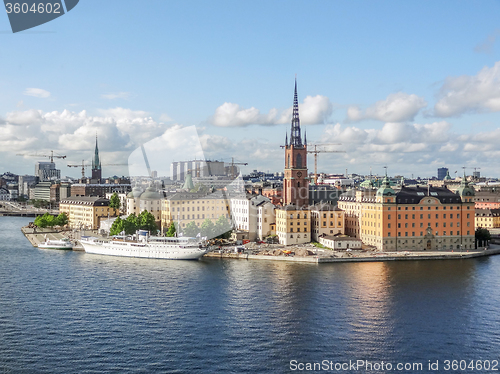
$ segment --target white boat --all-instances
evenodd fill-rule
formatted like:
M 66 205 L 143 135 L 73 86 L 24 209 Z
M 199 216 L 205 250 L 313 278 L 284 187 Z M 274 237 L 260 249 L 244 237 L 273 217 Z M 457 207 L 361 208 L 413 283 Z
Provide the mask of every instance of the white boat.
M 69 239 L 63 238 L 64 239 L 56 240 L 52 240 L 46 239 L 45 242 L 38 244 L 38 248 L 43 249 L 50 249 L 67 250 L 71 250 L 73 249 L 73 245 Z
M 110 240 L 103 240 L 93 237 L 82 237 L 80 241 L 86 253 L 117 256 L 147 258 L 164 259 L 178 259 L 183 260 L 198 259 L 208 252 L 209 247 L 204 239 L 189 237 L 149 237 L 140 232 L 138 236 L 130 237 L 115 237 Z

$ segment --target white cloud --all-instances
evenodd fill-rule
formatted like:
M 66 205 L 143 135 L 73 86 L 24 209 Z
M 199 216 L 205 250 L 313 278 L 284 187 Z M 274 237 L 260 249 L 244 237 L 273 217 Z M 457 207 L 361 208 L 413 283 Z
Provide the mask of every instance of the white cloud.
M 115 92 L 117 93 L 113 93 L 103 94 L 101 96 L 102 98 L 110 100 L 119 99 L 126 99 L 130 98 L 131 95 L 130 92 Z
M 43 89 L 37 88 L 28 88 L 24 91 L 24 95 L 36 97 L 41 98 L 47 98 L 51 96 L 50 92 L 47 91 Z
M 48 112 L 37 110 L 16 111 L 7 113 L 4 124 L 0 124 L 0 149 L 23 153 L 31 153 L 38 150 L 56 150 L 62 154 L 67 154 L 74 162 L 83 157 L 89 158 L 89 152 L 94 148 L 96 132 L 99 138 L 100 149 L 105 152 L 126 152 L 151 139 L 164 133 L 167 127 L 154 121 L 146 112 L 120 108 L 113 108 L 106 110 L 102 110 L 99 116 L 90 116 L 86 111 L 74 112 L 68 110 Z
M 385 122 L 400 122 L 411 121 L 421 109 L 427 106 L 427 102 L 423 98 L 413 94 L 410 95 L 402 92 L 391 94 L 384 100 L 379 101 L 365 110 L 364 111 L 356 106 L 350 106 L 347 111 L 347 117 L 349 121 L 354 122 L 369 119 L 373 119 Z
M 500 140 L 500 129 L 474 135 L 460 135 L 453 132 L 451 124 L 445 121 L 422 124 L 387 123 L 380 128 L 362 129 L 358 127 L 338 124 L 326 126 L 322 139 L 325 143 L 342 143 L 336 149 L 346 150 L 346 154 L 331 155 L 327 153 L 321 156 L 323 165 L 328 164 L 329 160 L 335 160 L 335 164 L 352 164 L 357 166 L 358 172 L 367 172 L 370 166 L 381 168 L 383 165 L 387 165 L 396 173 L 402 173 L 408 176 L 412 173 L 417 173 L 422 170 L 433 171 L 438 167 L 445 165 L 456 167 L 476 164 L 476 159 L 493 160 L 492 153 Z
M 440 90 L 439 99 L 434 108 L 434 114 L 441 117 L 448 117 L 460 115 L 469 112 L 495 112 L 500 111 L 500 61 L 490 68 L 485 67 L 479 71 L 477 75 L 473 76 L 469 76 L 465 75 L 457 77 L 448 77 L 444 83 Z
M 213 125 L 221 127 L 242 127 L 252 125 L 258 125 L 269 126 L 287 123 L 291 122 L 292 112 L 292 107 L 280 112 L 276 107 L 272 109 L 266 114 L 261 113 L 259 109 L 253 107 L 246 109 L 235 103 L 226 102 L 215 110 L 214 115 L 208 119 Z M 302 104 L 299 104 L 299 114 L 302 124 L 323 124 L 329 118 L 332 113 L 332 104 L 328 98 L 320 95 L 313 96 L 307 96 Z

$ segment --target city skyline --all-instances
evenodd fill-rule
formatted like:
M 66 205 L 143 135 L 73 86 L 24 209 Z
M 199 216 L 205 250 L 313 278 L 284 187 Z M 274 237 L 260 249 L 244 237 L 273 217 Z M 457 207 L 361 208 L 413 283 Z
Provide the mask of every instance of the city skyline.
M 478 7 L 471 3 L 448 3 L 432 4 L 387 2 L 379 3 L 318 2 L 312 4 L 300 1 L 264 3 L 195 2 L 190 4 L 158 2 L 140 3 L 111 1 L 104 4 L 87 0 L 66 16 L 32 30 L 13 35 L 9 31 L 7 15 L 0 19 L 4 54 L 1 58 L 4 74 L 0 92 L 0 170 L 33 175 L 35 162 L 43 159 L 15 157 L 17 153 L 46 153 L 53 150 L 68 157 L 55 163 L 63 176 L 79 177 L 79 170 L 67 168 L 67 164 L 91 160 L 97 131 L 102 164 L 126 163 L 129 155 L 142 144 L 160 136 L 167 137 L 181 128 L 196 125 L 205 157 L 229 162 L 232 157 L 249 164 L 243 170 L 281 171 L 283 167 L 283 143 L 291 121 L 294 77 L 297 73 L 300 118 L 309 143 L 343 143 L 335 149 L 346 150 L 346 154 L 320 154 L 318 161 L 319 171 L 340 174 L 346 172 L 383 174 L 385 164 L 392 175 L 433 176 L 439 167 L 448 167 L 451 173 L 465 165 L 469 176 L 477 166 L 485 176 L 498 177 L 496 142 L 500 135 L 496 125 L 500 108 L 500 62 L 497 38 L 500 34 L 495 18 L 500 6 L 491 0 Z M 103 167 L 103 176 L 125 174 L 126 169 Z

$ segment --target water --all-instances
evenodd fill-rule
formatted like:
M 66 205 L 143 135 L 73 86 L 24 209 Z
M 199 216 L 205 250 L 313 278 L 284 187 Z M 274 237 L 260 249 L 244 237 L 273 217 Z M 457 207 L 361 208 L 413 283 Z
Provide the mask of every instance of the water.
M 339 363 L 357 359 L 397 363 L 421 362 L 427 370 L 428 361 L 440 360 L 438 372 L 444 372 L 443 360 L 498 360 L 500 349 L 500 290 L 498 283 L 500 256 L 473 260 L 396 262 L 380 263 L 312 264 L 233 260 L 169 261 L 107 257 L 76 252 L 41 250 L 32 247 L 19 230 L 29 219 L 1 217 L 0 223 L 0 373 L 166 373 L 289 373 L 291 360 L 305 363 L 326 360 Z

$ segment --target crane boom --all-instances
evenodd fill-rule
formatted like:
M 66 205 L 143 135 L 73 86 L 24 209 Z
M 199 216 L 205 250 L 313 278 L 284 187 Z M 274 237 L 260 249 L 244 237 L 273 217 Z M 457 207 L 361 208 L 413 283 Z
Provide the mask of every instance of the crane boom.
M 338 143 L 334 144 L 314 144 L 314 150 L 308 150 L 307 153 L 313 153 L 314 155 L 314 183 L 317 184 L 317 178 L 318 180 L 317 173 L 317 161 L 318 153 L 347 153 L 344 151 L 335 151 L 331 150 L 317 149 L 318 146 L 340 145 L 342 145 Z
M 49 157 L 51 162 L 53 163 L 53 159 L 56 158 L 60 158 L 64 159 L 68 156 L 64 155 L 56 155 L 52 154 L 55 152 L 52 150 L 50 155 L 38 154 L 17 154 L 18 156 L 37 157 Z

